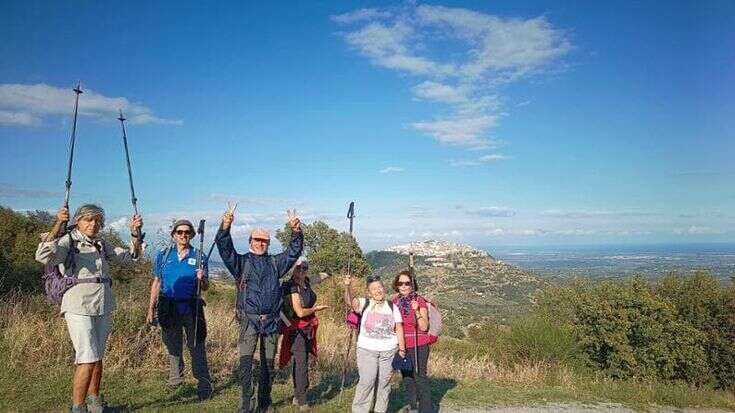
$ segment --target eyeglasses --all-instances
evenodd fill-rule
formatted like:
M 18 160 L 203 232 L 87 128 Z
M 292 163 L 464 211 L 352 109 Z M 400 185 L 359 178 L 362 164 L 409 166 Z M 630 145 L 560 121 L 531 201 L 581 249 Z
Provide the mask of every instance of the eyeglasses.
M 185 235 L 190 236 L 192 235 L 191 231 L 187 230 L 177 230 L 176 229 L 175 234 L 180 235 Z
M 401 282 L 400 281 L 395 283 L 397 284 L 395 285 L 400 286 L 410 286 L 413 284 L 409 281 Z
M 270 241 L 270 239 L 260 238 L 252 238 L 251 240 L 254 242 L 269 243 Z

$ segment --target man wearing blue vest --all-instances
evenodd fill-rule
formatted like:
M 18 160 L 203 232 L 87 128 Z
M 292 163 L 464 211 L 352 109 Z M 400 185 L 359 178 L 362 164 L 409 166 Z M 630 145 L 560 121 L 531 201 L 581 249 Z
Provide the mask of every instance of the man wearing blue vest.
M 249 253 L 239 254 L 235 251 L 230 232 L 231 225 L 234 219 L 234 210 L 230 209 L 224 214 L 222 224 L 215 239 L 221 258 L 229 271 L 236 280 L 238 293 L 236 311 L 240 326 L 240 333 L 238 345 L 240 361 L 239 378 L 242 389 L 242 403 L 241 412 L 250 413 L 256 408 L 251 374 L 254 354 L 257 345 L 260 341 L 260 371 L 258 385 L 257 403 L 258 411 L 266 412 L 272 401 L 271 394 L 275 354 L 282 301 L 280 286 L 280 278 L 286 275 L 301 254 L 303 246 L 303 237 L 299 219 L 293 211 L 288 211 L 289 222 L 292 232 L 290 243 L 286 250 L 276 255 L 270 255 L 267 250 L 271 239 L 267 230 L 257 228 L 251 232 L 249 240 Z

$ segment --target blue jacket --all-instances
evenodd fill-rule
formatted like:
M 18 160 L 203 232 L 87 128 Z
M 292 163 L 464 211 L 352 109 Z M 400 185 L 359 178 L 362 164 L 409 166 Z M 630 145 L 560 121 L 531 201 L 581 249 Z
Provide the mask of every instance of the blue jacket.
M 238 254 L 235 250 L 229 230 L 219 229 L 215 239 L 221 258 L 239 287 L 242 275 L 245 277 L 246 288 L 240 292 L 238 313 L 247 315 L 249 322 L 260 333 L 275 333 L 278 328 L 279 315 L 282 305 L 282 300 L 280 280 L 296 262 L 303 249 L 303 232 L 293 232 L 288 248 L 280 254 L 274 255 L 267 254 L 261 255 L 256 255 L 250 252 L 243 254 Z M 259 320 L 259 316 L 265 316 L 264 320 Z M 246 322 L 243 317 L 241 322 Z

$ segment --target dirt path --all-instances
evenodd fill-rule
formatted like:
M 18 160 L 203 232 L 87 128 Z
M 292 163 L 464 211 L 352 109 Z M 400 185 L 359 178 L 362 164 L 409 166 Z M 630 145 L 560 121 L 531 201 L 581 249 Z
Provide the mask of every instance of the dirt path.
M 497 407 L 480 408 L 474 407 L 470 408 L 448 407 L 443 407 L 438 411 L 441 413 L 637 413 L 637 411 L 619 404 L 609 403 L 590 404 L 574 403 L 565 403 L 563 404 L 553 404 L 533 406 Z M 651 407 L 647 411 L 653 413 L 729 413 L 732 411 L 719 409 L 706 409 L 665 407 Z

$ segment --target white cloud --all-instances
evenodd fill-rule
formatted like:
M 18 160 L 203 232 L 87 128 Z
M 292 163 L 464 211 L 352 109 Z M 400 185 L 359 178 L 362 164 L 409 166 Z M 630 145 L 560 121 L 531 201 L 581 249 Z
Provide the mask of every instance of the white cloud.
M 340 24 L 348 24 L 362 21 L 384 19 L 391 17 L 391 13 L 371 8 L 364 8 L 350 12 L 334 16 L 331 16 L 332 20 Z
M 481 207 L 474 210 L 468 211 L 471 215 L 475 215 L 483 217 L 511 217 L 516 215 L 516 211 L 510 208 L 504 207 L 494 207 Z
M 33 126 L 39 121 L 33 117 L 30 113 L 20 112 L 15 112 L 3 110 L 0 110 L 0 124 L 15 126 Z
M 681 228 L 673 230 L 675 234 L 684 235 L 706 235 L 721 234 L 725 232 L 720 229 L 710 228 L 712 227 L 702 226 L 693 225 L 686 228 Z
M 75 95 L 71 88 L 62 88 L 41 84 L 1 84 L 0 89 L 0 123 L 24 126 L 30 126 L 40 123 L 45 116 L 68 116 L 73 110 Z M 162 124 L 181 125 L 182 121 L 162 118 L 155 115 L 150 108 L 137 103 L 131 102 L 126 97 L 107 97 L 87 88 L 79 99 L 79 116 L 83 116 L 114 121 L 119 116 L 118 111 L 122 109 L 130 123 L 137 124 Z
M 453 160 L 450 161 L 450 165 L 457 167 L 476 166 L 495 162 L 500 161 L 513 159 L 510 157 L 505 155 L 497 154 L 488 154 L 479 157 L 475 159 Z
M 661 214 L 644 211 L 620 211 L 598 210 L 573 210 L 569 211 L 559 210 L 548 210 L 541 213 L 542 216 L 571 219 L 605 218 L 628 217 L 646 217 L 655 216 Z
M 425 24 L 443 25 L 447 27 L 447 31 L 466 40 L 470 46 L 468 53 L 472 58 L 459 69 L 469 77 L 480 77 L 489 70 L 505 71 L 500 79 L 512 80 L 527 73 L 531 70 L 549 63 L 553 59 L 567 53 L 572 47 L 563 32 L 553 27 L 543 16 L 531 19 L 506 19 L 465 9 L 422 5 L 417 8 L 416 13 L 420 21 Z
M 429 100 L 450 103 L 461 103 L 467 101 L 467 90 L 449 85 L 431 81 L 425 81 L 414 87 L 414 94 L 418 97 Z
M 414 28 L 407 24 L 399 21 L 393 25 L 387 25 L 381 22 L 373 22 L 360 29 L 346 35 L 347 42 L 371 60 L 373 64 L 390 69 L 394 69 L 416 75 L 446 74 L 454 70 L 450 65 L 439 64 L 428 58 L 414 55 L 409 47 L 415 35 Z
M 483 116 L 467 117 L 460 116 L 452 118 L 440 119 L 433 121 L 415 122 L 411 126 L 416 129 L 422 131 L 432 136 L 439 142 L 444 144 L 470 146 L 488 145 L 491 141 L 482 137 L 487 130 L 497 125 L 497 116 L 489 115 L 481 115 Z
M 128 230 L 125 229 L 129 227 L 129 218 L 124 216 L 116 219 L 112 221 L 107 223 L 107 226 L 122 234 L 127 234 Z
M 384 168 L 379 171 L 381 174 L 385 174 L 401 172 L 404 171 L 404 168 L 400 167 L 390 166 L 385 168 Z
M 411 127 L 432 137 L 441 143 L 461 146 L 472 149 L 487 149 L 493 140 L 490 133 L 498 124 L 500 99 L 495 89 L 502 85 L 542 72 L 572 49 L 566 33 L 555 27 L 542 16 L 528 19 L 499 17 L 466 9 L 408 3 L 399 14 L 376 9 L 361 9 L 332 18 L 340 24 L 360 24 L 357 28 L 344 34 L 347 43 L 377 66 L 395 70 L 423 79 L 412 88 L 417 98 L 450 106 L 454 113 L 411 123 Z M 459 48 L 446 52 L 447 41 L 455 41 Z M 484 161 L 459 161 L 465 164 L 478 164 Z

